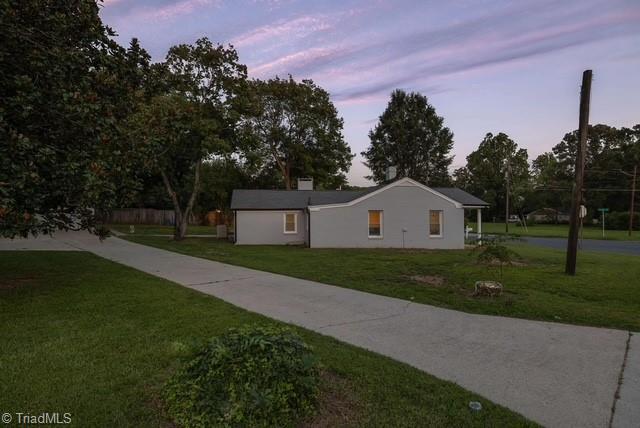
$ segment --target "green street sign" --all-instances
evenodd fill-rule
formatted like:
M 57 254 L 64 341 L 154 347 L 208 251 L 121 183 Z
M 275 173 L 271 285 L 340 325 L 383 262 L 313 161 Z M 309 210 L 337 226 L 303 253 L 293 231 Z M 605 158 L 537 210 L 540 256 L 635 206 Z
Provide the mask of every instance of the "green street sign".
M 609 208 L 598 208 L 598 212 L 599 211 L 604 213 L 609 212 Z

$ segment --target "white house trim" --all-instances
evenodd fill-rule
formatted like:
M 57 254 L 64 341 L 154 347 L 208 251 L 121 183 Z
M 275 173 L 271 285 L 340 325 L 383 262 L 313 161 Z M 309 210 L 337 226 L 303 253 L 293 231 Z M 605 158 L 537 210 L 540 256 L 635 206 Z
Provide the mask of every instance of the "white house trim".
M 298 232 L 298 212 L 287 211 L 283 213 L 283 233 L 286 234 L 297 234 Z M 292 231 L 287 231 L 287 215 L 293 215 L 294 217 L 294 230 Z
M 416 181 L 407 177 L 395 181 L 374 191 L 348 202 L 340 204 L 317 205 L 309 206 L 309 211 L 319 211 L 326 208 L 332 208 L 349 207 L 366 200 L 393 187 L 396 187 L 409 185 L 414 186 L 438 196 L 451 203 L 457 208 L 463 208 L 463 204 L 460 203 Z
M 429 238 L 434 238 L 439 239 L 444 237 L 444 211 L 442 210 L 429 210 L 428 215 L 429 225 Z M 438 212 L 439 233 L 437 234 L 431 234 L 430 228 L 431 226 L 431 216 L 432 212 Z
M 368 239 L 384 239 L 384 210 L 380 209 L 376 209 L 372 210 L 368 210 L 367 213 L 367 231 Z M 380 235 L 371 235 L 369 232 L 369 225 L 370 227 L 369 219 L 369 215 L 371 211 L 376 211 L 380 213 Z

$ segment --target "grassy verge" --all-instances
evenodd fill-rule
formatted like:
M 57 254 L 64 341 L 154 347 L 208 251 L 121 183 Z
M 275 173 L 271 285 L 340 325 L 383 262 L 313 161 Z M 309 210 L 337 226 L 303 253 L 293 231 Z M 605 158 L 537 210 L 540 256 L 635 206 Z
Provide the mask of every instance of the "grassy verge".
M 523 236 L 568 238 L 568 225 L 564 224 L 540 224 L 528 225 L 527 230 L 523 227 L 517 224 L 509 224 L 509 234 Z M 630 237 L 627 231 L 617 230 L 605 230 L 605 238 L 602 237 L 602 230 L 598 227 L 591 226 L 583 228 L 583 239 L 598 239 L 628 241 L 640 241 L 640 231 L 634 231 Z M 482 223 L 482 232 L 493 234 L 505 234 L 505 223 Z M 475 232 L 477 229 L 476 223 L 469 223 Z
M 245 311 L 216 299 L 86 253 L 68 252 L 1 252 L 0 257 L 0 411 L 12 413 L 70 412 L 73 426 L 171 426 L 164 416 L 159 393 L 164 382 L 187 355 L 193 343 L 201 343 L 229 328 L 249 323 L 281 324 Z M 532 425 L 521 417 L 508 410 L 481 399 L 485 410 L 475 414 L 468 411 L 468 402 L 479 397 L 451 383 L 445 382 L 398 362 L 303 329 L 296 329 L 315 350 L 330 376 L 325 386 L 321 413 L 311 426 L 518 426 Z
M 282 246 L 238 246 L 214 239 L 188 239 L 178 243 L 165 238 L 149 237 L 130 237 L 133 241 L 195 256 L 355 289 L 469 312 L 625 329 L 640 331 L 640 259 L 636 256 L 590 253 L 581 253 L 578 260 L 578 273 L 574 278 L 564 275 L 564 252 L 521 244 L 512 244 L 513 248 L 522 256 L 523 266 L 505 267 L 501 279 L 497 268 L 490 268 L 478 264 L 474 253 L 468 250 L 445 251 L 341 249 L 312 249 Z M 471 296 L 475 280 L 500 280 L 505 286 L 505 291 L 500 298 L 477 298 Z
M 133 235 L 173 235 L 173 226 L 149 225 L 134 225 L 134 230 Z M 187 234 L 206 235 L 216 235 L 216 228 L 213 226 L 189 225 L 188 227 Z M 131 235 L 130 225 L 118 224 L 114 224 L 112 225 L 106 225 L 107 228 L 129 235 Z

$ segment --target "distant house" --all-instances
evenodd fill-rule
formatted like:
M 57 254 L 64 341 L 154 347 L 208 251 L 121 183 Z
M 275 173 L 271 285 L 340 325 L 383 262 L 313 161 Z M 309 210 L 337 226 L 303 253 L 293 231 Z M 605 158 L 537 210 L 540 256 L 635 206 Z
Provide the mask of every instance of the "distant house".
M 308 179 L 298 180 L 298 190 L 233 190 L 231 206 L 235 220 L 235 242 L 242 245 L 263 244 L 302 244 L 316 248 L 408 248 L 459 249 L 464 248 L 464 209 L 477 209 L 479 222 L 481 223 L 481 209 L 487 207 L 487 203 L 457 188 L 430 188 L 409 178 L 400 178 L 388 184 L 357 191 L 314 191 L 312 181 Z
M 570 217 L 568 213 L 564 213 L 552 208 L 542 208 L 529 213 L 526 217 L 528 222 L 539 223 L 568 223 Z

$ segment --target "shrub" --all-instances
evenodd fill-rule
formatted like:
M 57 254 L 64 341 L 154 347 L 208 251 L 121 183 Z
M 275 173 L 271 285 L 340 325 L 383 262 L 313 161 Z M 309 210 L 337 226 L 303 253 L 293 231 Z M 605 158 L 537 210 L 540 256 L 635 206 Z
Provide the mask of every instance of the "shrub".
M 629 212 L 612 212 L 605 216 L 605 226 L 607 229 L 620 230 L 628 230 L 629 222 Z M 634 214 L 634 219 L 633 230 L 640 230 L 640 213 L 636 212 Z
M 310 347 L 303 342 L 300 337 L 288 330 L 262 327 L 246 327 L 230 330 L 225 334 L 214 339 L 207 345 L 180 371 L 169 381 L 165 389 L 165 397 L 168 413 L 179 425 L 187 428 L 220 426 L 239 427 L 273 427 L 292 426 L 296 421 L 313 412 L 319 389 L 319 365 Z

